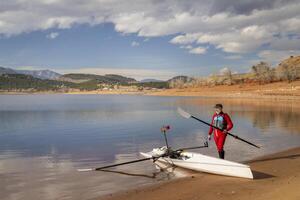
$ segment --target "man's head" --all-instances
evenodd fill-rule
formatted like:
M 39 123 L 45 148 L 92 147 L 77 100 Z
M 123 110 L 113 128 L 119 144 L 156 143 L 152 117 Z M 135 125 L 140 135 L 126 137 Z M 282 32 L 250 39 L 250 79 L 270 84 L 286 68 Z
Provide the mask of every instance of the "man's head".
M 223 105 L 221 104 L 216 104 L 214 107 L 217 114 L 221 113 L 223 108 Z

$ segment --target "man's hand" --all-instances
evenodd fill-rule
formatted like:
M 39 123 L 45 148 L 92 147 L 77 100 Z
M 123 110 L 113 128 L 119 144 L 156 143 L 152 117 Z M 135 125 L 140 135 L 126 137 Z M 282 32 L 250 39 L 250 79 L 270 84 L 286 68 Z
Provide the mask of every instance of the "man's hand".
M 226 130 L 224 130 L 223 133 L 226 134 L 229 132 Z
M 207 140 L 210 141 L 211 139 L 211 135 L 208 135 Z

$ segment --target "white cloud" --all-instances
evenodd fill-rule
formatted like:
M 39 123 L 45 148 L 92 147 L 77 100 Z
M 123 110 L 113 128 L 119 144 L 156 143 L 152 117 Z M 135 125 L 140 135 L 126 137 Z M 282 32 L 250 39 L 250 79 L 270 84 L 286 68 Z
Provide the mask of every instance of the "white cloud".
M 258 55 L 262 60 L 273 64 L 277 64 L 281 61 L 288 58 L 288 57 L 294 55 L 292 56 L 300 55 L 300 50 L 281 51 L 279 51 L 281 50 L 264 50 L 259 52 Z
M 131 44 L 132 47 L 136 47 L 140 45 L 141 44 L 135 41 L 134 40 Z
M 46 35 L 46 38 L 50 39 L 54 39 L 59 36 L 59 33 L 57 32 L 51 32 L 50 34 Z
M 194 47 L 191 45 L 183 45 L 179 47 L 182 49 L 192 49 Z
M 171 39 L 170 43 L 175 44 L 189 44 L 194 42 L 198 39 L 200 35 L 198 34 L 188 34 L 184 35 L 179 35 L 175 37 L 172 39 Z
M 88 24 L 92 26 L 103 23 L 113 23 L 116 31 L 126 34 L 133 33 L 143 37 L 151 37 L 178 34 L 170 42 L 177 45 L 205 45 L 209 44 L 225 52 L 236 53 L 243 53 L 256 52 L 269 44 L 273 50 L 294 50 L 300 50 L 300 46 L 294 45 L 290 41 L 289 35 L 294 34 L 299 35 L 300 31 L 300 4 L 299 0 L 257 0 L 247 1 L 225 0 L 196 0 L 192 1 L 168 0 L 163 1 L 151 0 L 76 0 L 76 2 L 69 0 L 12 0 L 1 2 L 0 15 L 0 35 L 11 36 L 18 34 L 39 30 L 46 30 L 51 28 L 66 29 L 78 24 Z M 280 39 L 274 35 L 281 35 Z
M 195 47 L 197 48 L 193 48 L 189 50 L 189 53 L 194 54 L 199 54 L 197 55 L 204 54 L 206 53 L 206 48 L 200 47 Z

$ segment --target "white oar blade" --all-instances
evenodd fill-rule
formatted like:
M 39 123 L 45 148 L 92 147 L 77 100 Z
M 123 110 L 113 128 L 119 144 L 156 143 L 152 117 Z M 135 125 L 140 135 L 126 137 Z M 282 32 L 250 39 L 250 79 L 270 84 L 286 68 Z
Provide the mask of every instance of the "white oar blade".
M 85 169 L 77 169 L 78 172 L 83 172 L 94 171 L 94 169 L 92 168 L 87 168 Z
M 187 118 L 187 119 L 191 117 L 191 115 L 179 107 L 178 106 L 177 111 L 178 113 L 185 118 Z

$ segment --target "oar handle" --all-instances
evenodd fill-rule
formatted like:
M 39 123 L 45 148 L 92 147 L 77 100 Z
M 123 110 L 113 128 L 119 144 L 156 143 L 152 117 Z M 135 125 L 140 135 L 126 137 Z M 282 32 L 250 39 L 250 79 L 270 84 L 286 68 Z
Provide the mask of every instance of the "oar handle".
M 237 139 L 244 142 L 257 148 L 261 148 L 260 147 L 250 142 L 243 139 L 238 136 L 227 132 L 227 134 L 235 138 L 236 139 Z
M 203 146 L 197 146 L 193 147 L 181 148 L 175 151 L 182 151 L 194 149 L 205 148 L 209 146 L 205 145 Z

